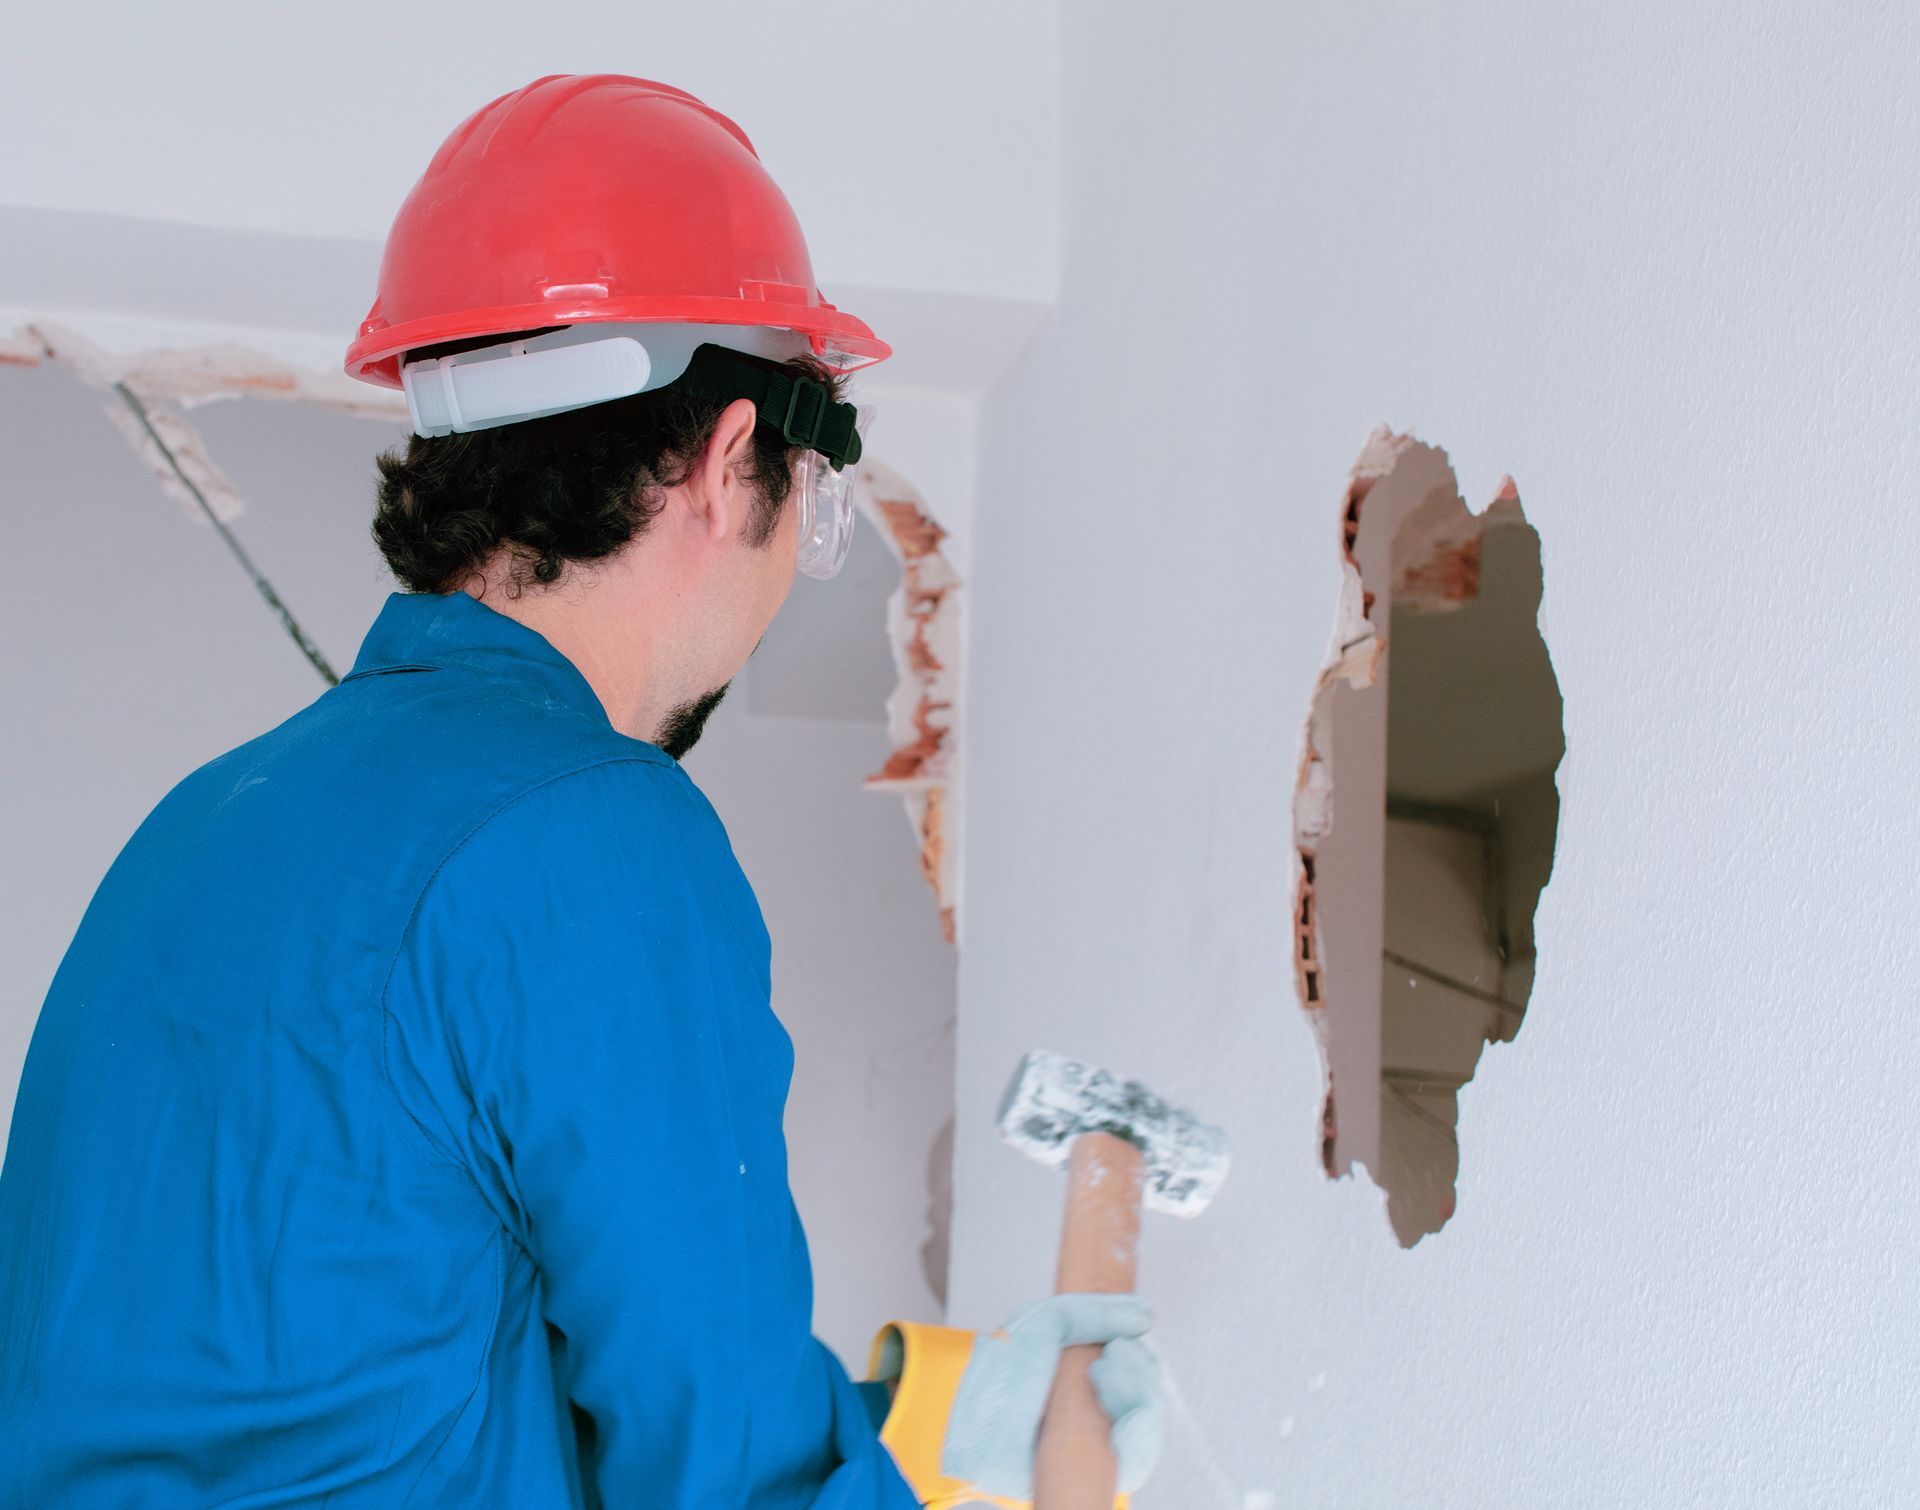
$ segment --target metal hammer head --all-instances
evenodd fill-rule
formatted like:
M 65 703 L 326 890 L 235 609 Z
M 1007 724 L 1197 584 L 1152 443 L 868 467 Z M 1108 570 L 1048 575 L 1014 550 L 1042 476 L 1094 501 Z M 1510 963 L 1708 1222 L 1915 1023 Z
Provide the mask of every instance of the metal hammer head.
M 1044 1164 L 1056 1167 L 1066 1164 L 1074 1137 L 1102 1131 L 1125 1139 L 1142 1149 L 1144 1169 L 1143 1202 L 1148 1208 L 1186 1217 L 1196 1216 L 1212 1201 L 1227 1173 L 1229 1161 L 1224 1130 L 1198 1122 L 1189 1112 L 1173 1107 L 1138 1082 L 1121 1081 L 1108 1072 L 1041 1050 L 1027 1054 L 1008 1089 L 999 1118 L 999 1129 L 1007 1141 Z

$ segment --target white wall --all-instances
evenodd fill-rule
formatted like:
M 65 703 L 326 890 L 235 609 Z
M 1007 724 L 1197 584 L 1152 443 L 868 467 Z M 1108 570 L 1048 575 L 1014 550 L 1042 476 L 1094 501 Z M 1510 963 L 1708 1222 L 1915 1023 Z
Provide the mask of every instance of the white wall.
M 988 1325 L 1048 1286 L 1061 1183 L 993 1137 L 994 1101 L 1023 1050 L 1041 1044 L 1136 1074 L 1228 1127 L 1238 1162 L 1218 1205 L 1193 1224 L 1153 1224 L 1143 1260 L 1166 1348 L 1217 1456 L 1212 1472 L 1180 1444 L 1141 1507 L 1226 1506 L 1265 1488 L 1284 1506 L 1888 1505 L 1920 1498 L 1920 1323 L 1907 1276 L 1920 1232 L 1920 1061 L 1914 1028 L 1917 881 L 1915 511 L 1920 146 L 1911 87 L 1920 15 L 1897 4 L 1316 4 L 1186 12 L 1070 3 L 1063 23 L 1063 262 L 1058 313 L 983 414 L 969 687 L 968 947 L 962 961 L 954 1319 Z M 1288 969 L 1290 783 L 1336 590 L 1336 513 L 1348 467 L 1379 420 L 1449 448 L 1476 507 L 1510 471 L 1545 544 L 1544 628 L 1567 704 L 1561 847 L 1539 917 L 1540 968 L 1524 1035 L 1488 1051 L 1462 1102 L 1459 1213 L 1442 1233 L 1402 1252 L 1365 1180 L 1328 1184 L 1315 1164 L 1320 1065 Z
M 798 612 L 768 635 L 768 666 L 755 666 L 715 718 L 688 768 L 727 821 L 775 938 L 776 1009 L 795 1038 L 797 1065 L 788 1121 L 794 1184 L 816 1257 L 818 1329 L 859 1370 L 874 1329 L 892 1316 L 938 1317 L 921 1252 L 945 1187 L 928 1162 L 951 1111 L 954 968 L 899 800 L 860 789 L 887 751 L 883 706 L 894 677 L 885 637 L 885 599 L 900 577 L 880 540 L 862 531 L 843 579 L 795 586 L 814 661 L 784 652 Z M 292 715 L 322 687 L 212 532 L 167 500 L 101 411 L 104 399 L 57 365 L 0 368 L 0 507 L 12 570 L 0 603 L 0 1003 L 0 1156 L 22 1063 L 43 995 L 101 875 L 151 806 L 190 769 Z M 392 585 L 368 537 L 375 452 L 401 438 L 402 429 L 289 403 L 230 401 L 194 409 L 188 418 L 248 505 L 235 528 L 340 674 Z M 791 711 L 822 707 L 838 717 L 756 715 L 756 677 Z
M 60 6 L 9 5 L 0 15 L 0 56 L 9 59 L 9 86 L 0 97 L 0 203 L 303 236 L 376 241 L 441 140 L 484 102 L 550 72 L 623 72 L 689 89 L 740 123 L 797 210 L 823 283 L 1046 299 L 1055 267 L 1055 19 L 1053 6 L 988 0 L 957 7 L 903 6 L 879 0 L 820 0 L 805 6 L 753 3 L 723 7 L 558 0 L 534 10 L 510 0 L 343 0 L 311 7 L 203 0 L 185 8 L 77 0 Z

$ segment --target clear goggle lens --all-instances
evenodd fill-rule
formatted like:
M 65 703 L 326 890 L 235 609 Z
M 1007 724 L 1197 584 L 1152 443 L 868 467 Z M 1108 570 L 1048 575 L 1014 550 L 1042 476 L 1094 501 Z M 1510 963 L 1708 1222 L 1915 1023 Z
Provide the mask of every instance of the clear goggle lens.
M 803 453 L 797 477 L 799 520 L 798 571 L 821 581 L 835 576 L 844 564 L 851 541 L 854 524 L 853 487 L 860 463 L 856 461 L 839 470 L 822 454 L 810 450 Z M 854 426 L 861 439 L 863 457 L 874 412 L 873 406 L 859 406 Z

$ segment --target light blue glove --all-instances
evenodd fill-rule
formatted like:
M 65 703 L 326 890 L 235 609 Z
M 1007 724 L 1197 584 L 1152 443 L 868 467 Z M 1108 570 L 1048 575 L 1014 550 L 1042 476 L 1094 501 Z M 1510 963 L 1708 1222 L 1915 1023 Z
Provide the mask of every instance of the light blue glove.
M 941 1471 L 994 1495 L 1024 1501 L 1032 1498 L 1034 1452 L 1042 1419 L 1064 1347 L 1077 1344 L 1106 1344 L 1089 1372 L 1100 1402 L 1113 1423 L 1112 1439 L 1118 1464 L 1118 1490 L 1129 1493 L 1143 1485 L 1160 1457 L 1164 1390 L 1160 1361 L 1144 1338 L 1152 1319 L 1146 1304 L 1136 1295 L 1069 1294 L 1052 1297 L 1019 1313 L 998 1334 L 979 1333 L 952 1407 L 942 1454 Z

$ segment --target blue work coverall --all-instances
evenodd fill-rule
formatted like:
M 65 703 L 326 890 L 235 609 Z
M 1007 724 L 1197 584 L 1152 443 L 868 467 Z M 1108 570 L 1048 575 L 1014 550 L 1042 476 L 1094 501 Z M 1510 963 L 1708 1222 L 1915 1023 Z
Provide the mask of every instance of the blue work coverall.
M 793 1051 L 769 1004 L 769 938 L 716 814 L 672 758 L 613 729 L 588 682 L 541 636 L 461 593 L 391 597 L 347 679 L 288 722 L 189 775 L 144 822 L 102 882 L 52 986 L 30 1045 L 0 1184 L 0 1506 L 168 1506 L 783 1507 L 902 1510 L 917 1503 L 879 1440 L 864 1395 L 810 1330 L 810 1262 L 787 1182 L 782 1117 Z

